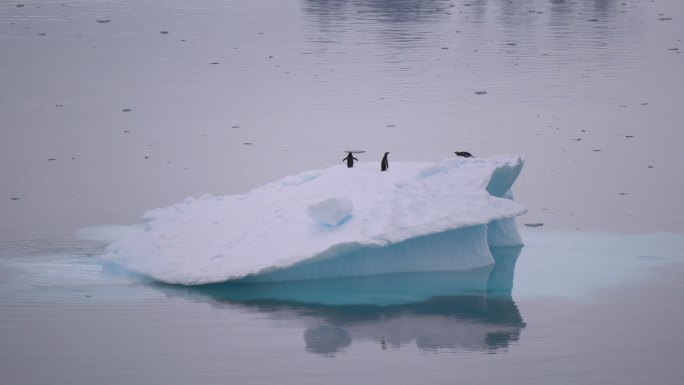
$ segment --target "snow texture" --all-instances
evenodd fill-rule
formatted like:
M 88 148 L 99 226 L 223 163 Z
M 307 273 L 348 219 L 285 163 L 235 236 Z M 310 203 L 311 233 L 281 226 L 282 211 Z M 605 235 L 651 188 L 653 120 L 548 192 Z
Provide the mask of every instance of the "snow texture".
M 394 162 L 391 172 L 380 172 L 375 163 L 358 163 L 354 168 L 338 165 L 322 170 L 304 172 L 255 189 L 243 195 L 217 196 L 205 195 L 198 199 L 189 198 L 170 207 L 154 209 L 144 214 L 144 230 L 128 233 L 107 247 L 107 256 L 131 270 L 164 282 L 190 285 L 235 280 L 258 281 L 279 281 L 424 271 L 453 271 L 484 267 L 494 263 L 489 246 L 513 246 L 522 244 L 513 219 L 527 210 L 512 200 L 511 187 L 523 167 L 524 158 L 520 156 L 498 156 L 487 159 L 449 158 L 437 163 L 415 162 Z
M 350 215 L 353 210 L 353 205 L 350 199 L 346 197 L 336 198 L 327 199 L 309 206 L 307 212 L 310 218 L 321 225 L 332 226 L 338 226 Z

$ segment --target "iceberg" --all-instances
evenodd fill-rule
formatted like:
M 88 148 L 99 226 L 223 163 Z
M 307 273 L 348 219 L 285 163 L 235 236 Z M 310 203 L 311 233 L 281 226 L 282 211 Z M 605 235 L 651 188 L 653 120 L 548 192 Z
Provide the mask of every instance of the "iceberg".
M 205 195 L 197 199 L 189 198 L 170 207 L 154 209 L 143 215 L 144 224 L 139 231 L 129 232 L 106 247 L 106 256 L 130 270 L 172 284 L 195 285 L 229 281 L 272 282 L 376 275 L 394 273 L 467 270 L 491 266 L 494 261 L 489 247 L 523 245 L 513 219 L 527 211 L 512 199 L 511 187 L 523 168 L 524 157 L 515 155 L 502 155 L 485 159 L 448 158 L 438 162 L 394 162 L 391 171 L 381 172 L 377 164 L 360 162 L 353 169 L 339 165 L 289 176 L 241 195 L 219 196 Z

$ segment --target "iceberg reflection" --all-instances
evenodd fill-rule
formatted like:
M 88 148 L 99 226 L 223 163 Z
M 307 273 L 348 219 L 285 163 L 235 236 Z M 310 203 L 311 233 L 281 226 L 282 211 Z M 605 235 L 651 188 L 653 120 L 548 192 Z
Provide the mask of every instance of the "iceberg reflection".
M 491 267 L 469 271 L 397 274 L 375 276 L 273 283 L 233 282 L 195 286 L 181 286 L 154 284 L 169 294 L 186 296 L 196 300 L 210 302 L 213 306 L 244 310 L 262 314 L 277 322 L 300 325 L 304 328 L 303 336 L 306 350 L 312 353 L 331 356 L 346 349 L 355 341 L 377 343 L 381 349 L 396 348 L 414 343 L 422 350 L 462 350 L 496 352 L 518 340 L 525 323 L 511 295 L 515 265 L 522 247 L 492 248 L 495 264 Z

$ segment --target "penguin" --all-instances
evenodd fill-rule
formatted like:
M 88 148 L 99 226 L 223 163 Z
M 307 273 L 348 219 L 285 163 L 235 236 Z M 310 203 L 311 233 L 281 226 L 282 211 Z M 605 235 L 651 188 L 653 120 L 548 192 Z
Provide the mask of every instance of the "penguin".
M 381 171 L 385 171 L 388 170 L 389 166 L 387 156 L 389 153 L 390 152 L 385 152 L 383 157 L 381 161 Z
M 354 160 L 358 161 L 358 159 L 354 157 L 353 156 L 352 152 L 349 152 L 347 157 L 346 157 L 342 160 L 344 161 L 346 160 L 348 169 L 349 168 L 352 168 L 354 164 Z
M 471 153 L 464 151 L 461 152 L 457 151 L 454 153 L 458 156 L 466 158 L 474 158 L 474 157 Z

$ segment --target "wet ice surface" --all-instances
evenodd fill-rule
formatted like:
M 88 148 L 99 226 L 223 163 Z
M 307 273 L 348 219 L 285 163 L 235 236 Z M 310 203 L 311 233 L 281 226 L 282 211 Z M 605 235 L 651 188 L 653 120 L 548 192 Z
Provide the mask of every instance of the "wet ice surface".
M 473 383 L 635 383 L 680 383 L 683 311 L 678 298 L 683 289 L 679 236 L 608 234 L 682 233 L 681 131 L 684 78 L 681 74 L 684 9 L 680 1 L 403 1 L 331 2 L 314 0 L 261 2 L 45 1 L 1 2 L 0 7 L 0 373 L 0 383 L 212 383 L 321 383 L 452 383 L 456 378 Z M 93 225 L 138 223 L 143 212 L 204 194 L 239 194 L 287 175 L 338 164 L 348 148 L 367 150 L 356 158 L 376 162 L 388 150 L 391 161 L 438 161 L 456 151 L 470 151 L 480 158 L 499 153 L 525 153 L 528 163 L 515 188 L 515 199 L 530 210 L 519 222 L 544 226 L 524 227 L 522 248 L 511 283 L 501 271 L 479 271 L 468 276 L 430 275 L 288 287 L 208 288 L 193 291 L 154 284 L 99 261 L 102 245 L 73 239 L 75 229 Z

